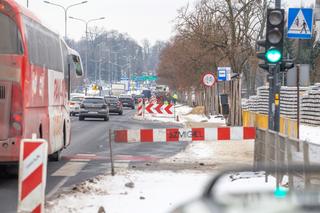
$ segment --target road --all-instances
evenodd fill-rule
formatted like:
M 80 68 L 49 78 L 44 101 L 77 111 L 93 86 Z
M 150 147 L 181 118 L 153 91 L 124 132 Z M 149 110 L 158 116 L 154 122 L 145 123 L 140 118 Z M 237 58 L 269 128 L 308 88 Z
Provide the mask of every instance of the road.
M 147 121 L 133 120 L 134 110 L 125 110 L 123 116 L 111 115 L 109 123 L 101 120 L 95 119 L 83 121 L 78 121 L 77 117 L 72 117 L 72 143 L 62 154 L 62 160 L 58 162 L 50 162 L 48 166 L 46 196 L 48 200 L 60 194 L 58 193 L 71 188 L 73 185 L 101 174 L 110 173 L 109 146 L 107 142 L 109 137 L 108 131 L 110 128 L 123 129 L 154 128 L 168 127 L 170 125 Z M 133 161 L 145 161 L 172 156 L 185 148 L 185 144 L 138 144 L 113 144 L 114 157 L 118 165 L 128 166 Z M 1 212 L 16 212 L 18 194 L 17 177 L 1 171 L 0 180 L 0 206 Z

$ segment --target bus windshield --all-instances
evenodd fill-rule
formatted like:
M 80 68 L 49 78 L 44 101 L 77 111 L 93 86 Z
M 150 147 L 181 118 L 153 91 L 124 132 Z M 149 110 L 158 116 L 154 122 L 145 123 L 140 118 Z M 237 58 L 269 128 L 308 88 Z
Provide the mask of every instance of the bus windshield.
M 0 54 L 14 54 L 19 55 L 23 53 L 23 50 L 21 40 L 21 36 L 17 26 L 15 22 L 10 18 L 4 14 L 0 12 L 0 24 L 1 28 L 0 33 Z

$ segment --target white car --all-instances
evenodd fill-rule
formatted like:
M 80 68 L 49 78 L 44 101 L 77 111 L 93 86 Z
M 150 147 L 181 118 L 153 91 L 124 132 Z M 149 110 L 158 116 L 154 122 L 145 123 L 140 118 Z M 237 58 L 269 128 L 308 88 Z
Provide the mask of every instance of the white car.
M 82 96 L 75 96 L 71 98 L 69 102 L 70 117 L 71 116 L 75 116 L 75 115 L 80 113 L 80 105 L 84 97 Z

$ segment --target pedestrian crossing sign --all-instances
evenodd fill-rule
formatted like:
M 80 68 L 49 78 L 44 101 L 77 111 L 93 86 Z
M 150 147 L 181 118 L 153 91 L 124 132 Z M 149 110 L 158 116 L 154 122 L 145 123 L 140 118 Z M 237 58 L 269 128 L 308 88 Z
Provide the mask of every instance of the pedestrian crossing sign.
M 313 10 L 310 8 L 289 8 L 288 19 L 288 38 L 295 39 L 311 39 L 312 37 L 313 17 Z

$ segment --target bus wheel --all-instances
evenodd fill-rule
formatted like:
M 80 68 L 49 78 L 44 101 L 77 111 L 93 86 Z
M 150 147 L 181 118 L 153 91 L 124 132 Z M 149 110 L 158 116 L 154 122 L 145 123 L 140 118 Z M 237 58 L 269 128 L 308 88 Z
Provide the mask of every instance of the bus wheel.
M 49 160 L 52 161 L 57 162 L 61 160 L 61 150 L 59 150 L 49 156 Z

